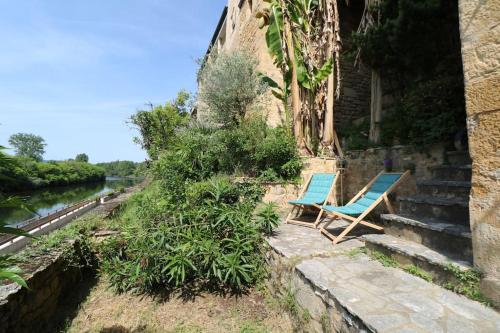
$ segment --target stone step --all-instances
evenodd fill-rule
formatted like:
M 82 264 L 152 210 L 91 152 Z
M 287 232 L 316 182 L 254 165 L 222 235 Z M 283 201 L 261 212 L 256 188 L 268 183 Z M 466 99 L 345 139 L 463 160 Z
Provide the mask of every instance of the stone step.
M 448 223 L 434 219 L 428 219 L 418 220 L 408 216 L 392 214 L 382 214 L 381 217 L 385 233 L 397 237 L 421 244 L 436 251 L 442 251 L 448 253 L 455 258 L 462 258 L 468 261 L 472 261 L 472 240 L 470 227 Z
M 387 267 L 363 254 L 353 256 L 340 255 L 324 258 L 311 258 L 303 260 L 295 268 L 292 284 L 298 304 L 309 311 L 313 319 L 321 317 L 321 326 L 315 331 L 354 332 L 426 332 L 430 333 L 445 332 L 463 333 L 484 332 L 497 332 L 500 328 L 500 314 L 485 306 L 396 268 Z
M 471 183 L 468 181 L 451 181 L 431 180 L 427 180 L 418 182 L 417 181 L 417 185 L 419 193 L 425 195 L 442 198 L 459 198 L 464 200 L 464 201 L 468 200 L 471 186 Z
M 370 234 L 363 236 L 367 248 L 371 251 L 375 251 L 380 252 L 394 259 L 403 267 L 410 265 L 416 266 L 421 270 L 428 273 L 434 283 L 441 285 L 445 285 L 450 282 L 454 284 L 458 282 L 453 272 L 449 268 L 451 264 L 461 271 L 466 271 L 472 269 L 472 265 L 469 261 L 453 259 L 450 255 L 430 249 L 424 245 L 413 242 L 400 238 L 384 234 Z
M 468 151 L 450 151 L 445 153 L 445 158 L 449 165 L 470 165 L 472 162 Z
M 451 166 L 443 165 L 441 166 L 436 166 L 431 168 L 432 175 L 434 180 L 455 181 L 471 181 L 472 170 L 471 165 L 455 166 Z
M 404 196 L 399 198 L 400 208 L 401 214 L 413 216 L 419 218 L 425 218 L 438 219 L 453 224 L 458 224 L 468 226 L 469 224 L 469 215 L 468 202 L 461 199 L 452 199 L 436 198 L 423 195 L 417 195 L 415 196 Z

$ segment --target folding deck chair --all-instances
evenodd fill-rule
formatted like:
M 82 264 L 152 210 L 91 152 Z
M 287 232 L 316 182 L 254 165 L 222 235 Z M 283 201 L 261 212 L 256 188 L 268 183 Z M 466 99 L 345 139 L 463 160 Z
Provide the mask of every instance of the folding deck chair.
M 392 192 L 398 185 L 401 181 L 409 175 L 409 171 L 402 173 L 389 173 L 381 172 L 374 178 L 354 197 L 344 206 L 329 206 L 325 205 L 321 207 L 320 217 L 323 211 L 331 218 L 326 224 L 321 227 L 320 231 L 329 238 L 336 244 L 346 236 L 358 223 L 380 231 L 384 229 L 379 226 L 363 220 L 367 215 L 383 201 L 384 201 L 390 213 L 394 215 L 394 210 L 388 198 L 388 194 Z M 333 222 L 335 218 L 343 218 L 351 223 L 340 235 L 335 236 L 328 231 L 327 227 Z
M 284 222 L 289 223 L 315 228 L 316 228 L 322 215 L 321 208 L 322 205 L 332 204 L 336 206 L 335 186 L 338 178 L 335 173 L 319 173 L 311 175 L 299 195 L 299 199 L 289 201 L 289 204 L 294 206 Z M 314 223 L 297 220 L 301 212 L 306 207 L 315 207 L 319 209 L 320 213 Z M 296 209 L 295 216 L 291 217 Z

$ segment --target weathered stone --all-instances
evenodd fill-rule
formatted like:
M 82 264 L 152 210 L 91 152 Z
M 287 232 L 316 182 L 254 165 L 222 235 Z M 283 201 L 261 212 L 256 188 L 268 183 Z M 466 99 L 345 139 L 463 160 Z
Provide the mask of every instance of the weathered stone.
M 316 230 L 290 225 L 280 227 L 281 232 L 276 235 L 269 241 L 272 251 L 271 257 L 278 257 L 296 267 L 287 271 L 292 280 L 299 304 L 309 310 L 312 316 L 311 332 L 321 332 L 317 324 L 326 313 L 334 332 L 453 332 L 449 329 L 454 327 L 449 318 L 459 318 L 468 322 L 460 328 L 480 332 L 496 332 L 500 327 L 500 314 L 480 304 L 398 269 L 385 267 L 365 255 L 346 256 L 341 252 L 329 251 L 325 248 L 316 247 L 324 238 Z M 284 250 L 284 243 L 293 242 Z

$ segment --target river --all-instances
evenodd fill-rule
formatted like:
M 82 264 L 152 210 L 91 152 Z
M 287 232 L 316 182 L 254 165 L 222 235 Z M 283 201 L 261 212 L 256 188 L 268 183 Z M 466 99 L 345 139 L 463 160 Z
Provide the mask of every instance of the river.
M 132 186 L 138 183 L 141 179 L 136 179 L 113 177 L 107 177 L 105 181 L 96 183 L 90 183 L 67 186 L 45 188 L 36 190 L 26 193 L 17 193 L 13 194 L 24 199 L 27 205 L 34 212 L 30 212 L 23 209 L 0 209 L 0 221 L 13 225 L 39 215 L 46 215 L 51 212 L 82 200 L 94 197 L 119 188 Z

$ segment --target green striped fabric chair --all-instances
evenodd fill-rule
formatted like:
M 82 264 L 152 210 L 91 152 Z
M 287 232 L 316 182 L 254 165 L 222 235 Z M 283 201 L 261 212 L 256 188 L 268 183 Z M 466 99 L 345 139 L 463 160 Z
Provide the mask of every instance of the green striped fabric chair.
M 333 241 L 333 245 L 337 243 L 349 233 L 358 223 L 380 231 L 384 228 L 363 220 L 367 215 L 383 201 L 385 202 L 390 213 L 394 213 L 394 210 L 387 196 L 390 193 L 396 188 L 401 181 L 409 175 L 409 171 L 402 173 L 388 173 L 382 172 L 369 182 L 367 186 L 360 191 L 350 202 L 343 206 L 337 206 L 325 205 L 321 206 L 320 216 L 325 213 L 332 219 L 322 226 L 321 232 Z M 339 236 L 335 236 L 326 229 L 337 218 L 341 218 L 351 223 Z
M 321 206 L 329 203 L 332 204 L 336 204 L 335 195 L 335 186 L 337 178 L 335 173 L 319 173 L 311 175 L 303 188 L 302 192 L 299 195 L 299 199 L 289 201 L 289 204 L 293 205 L 292 209 L 285 221 L 285 223 L 291 223 L 316 228 L 320 219 L 319 215 L 314 223 L 303 221 L 297 219 L 300 213 L 307 207 L 315 207 L 321 210 Z

